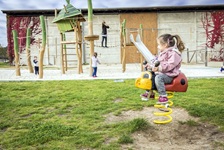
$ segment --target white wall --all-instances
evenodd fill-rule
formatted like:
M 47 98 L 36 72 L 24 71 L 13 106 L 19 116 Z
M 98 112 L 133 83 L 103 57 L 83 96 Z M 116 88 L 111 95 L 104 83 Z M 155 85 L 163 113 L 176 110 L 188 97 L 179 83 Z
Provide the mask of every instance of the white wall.
M 200 51 L 196 54 L 191 63 L 197 62 L 204 62 L 204 54 L 206 39 L 205 31 L 202 25 L 202 17 L 204 14 L 204 12 L 186 12 L 184 13 L 158 13 L 158 35 L 165 34 L 163 33 L 177 34 L 181 37 L 186 47 L 190 50 L 202 50 L 200 53 Z M 121 63 L 120 60 L 120 16 L 116 14 L 114 15 L 93 15 L 93 31 L 94 35 L 99 35 L 99 40 L 95 41 L 94 46 L 95 44 L 94 51 L 98 52 L 98 56 L 102 64 L 106 64 Z M 50 17 L 46 17 L 47 33 L 47 44 L 44 59 L 44 65 L 48 65 L 51 64 L 56 66 L 61 67 L 60 37 L 60 33 L 55 23 L 52 23 L 54 16 Z M 104 19 L 110 27 L 108 30 L 108 40 L 107 44 L 109 48 L 102 48 L 101 45 L 102 36 L 101 38 L 102 26 L 102 22 Z M 86 40 L 83 49 L 84 51 L 83 62 L 89 63 L 90 53 L 88 40 L 87 42 Z M 77 61 L 75 46 L 71 44 L 67 45 L 69 54 L 68 59 L 73 59 Z M 38 44 L 31 46 L 31 56 L 32 60 L 34 55 L 38 56 L 40 48 L 38 46 Z M 88 35 L 88 18 L 89 17 L 85 16 L 87 22 L 83 22 L 83 36 Z M 75 41 L 74 32 L 69 32 L 71 33 L 66 33 L 66 40 Z M 182 55 L 183 59 L 183 62 L 187 62 L 187 51 L 184 51 Z M 21 54 L 23 64 L 26 64 L 25 52 L 24 54 Z M 77 62 L 69 62 L 69 66 L 77 66 Z M 41 33 L 36 39 L 40 38 L 41 40 L 42 36 Z M 194 54 L 190 53 L 190 57 Z
M 95 44 L 94 51 L 98 53 L 98 56 L 102 64 L 120 63 L 120 16 L 118 15 L 95 15 L 93 18 L 93 34 L 95 35 L 99 35 L 99 40 L 95 41 L 94 46 Z M 60 33 L 56 24 L 52 22 L 54 18 L 55 17 L 46 17 L 45 19 L 47 34 L 47 41 L 44 58 L 44 65 L 54 65 L 60 67 L 61 67 L 61 58 Z M 73 44 L 68 44 L 66 45 L 67 49 L 67 54 L 69 54 L 67 57 L 68 60 L 74 60 L 74 62 L 68 62 L 68 66 L 73 67 L 77 66 L 77 59 L 75 45 Z M 102 36 L 101 38 L 102 26 L 102 21 L 105 20 L 107 25 L 111 26 L 108 30 L 108 34 L 107 45 L 110 48 L 102 48 L 101 45 Z M 90 53 L 89 45 L 88 41 L 84 41 L 83 40 L 84 44 L 83 50 L 86 51 L 82 53 L 85 54 L 85 55 L 83 59 L 83 63 L 89 63 Z M 31 46 L 31 58 L 32 60 L 34 56 L 39 56 L 39 51 L 40 49 L 38 44 L 34 44 L 36 45 Z M 88 18 L 89 17 L 85 16 L 86 22 L 81 23 L 82 26 L 83 24 L 83 36 L 87 36 L 88 34 Z M 75 39 L 74 32 L 66 32 L 66 40 L 69 41 L 75 41 Z M 24 51 L 24 54 L 21 54 L 21 58 L 24 60 L 26 59 L 25 57 L 26 55 Z M 39 35 L 34 38 L 38 39 L 38 38 L 42 39 L 42 34 Z M 26 64 L 26 62 L 23 63 Z
M 158 31 L 158 35 L 168 33 L 173 35 L 178 34 L 184 42 L 186 49 L 193 50 L 197 50 L 202 49 L 200 50 L 205 50 L 205 45 L 206 39 L 205 32 L 202 25 L 201 18 L 203 14 L 203 12 L 187 12 L 185 13 L 159 13 L 158 16 L 158 28 L 162 30 L 159 30 Z M 187 51 L 185 50 L 182 55 L 183 61 L 183 62 L 187 62 Z M 201 54 L 197 54 L 197 61 L 203 61 L 201 56 L 198 56 Z M 196 58 L 191 61 L 196 62 Z M 194 53 L 190 53 L 190 58 L 191 56 Z M 163 30 L 164 28 L 168 29 L 170 30 Z
M 60 61 L 61 54 L 60 53 L 60 33 L 56 25 L 52 22 L 54 18 L 55 17 L 45 17 L 46 30 L 47 34 L 46 45 L 44 56 L 44 65 L 53 65 L 60 66 L 61 62 Z M 36 43 L 30 47 L 31 51 L 31 60 L 33 60 L 34 56 L 37 56 L 39 59 L 39 51 L 41 50 L 42 46 L 42 32 L 37 36 L 35 36 L 36 42 L 40 39 L 40 43 Z M 21 64 L 27 64 L 26 59 L 26 51 L 22 51 L 24 52 L 21 54 L 20 53 L 21 60 Z
M 102 63 L 106 64 L 115 63 L 120 63 L 120 16 L 118 15 L 94 15 L 93 20 L 93 34 L 95 35 L 99 35 L 99 40 L 94 41 L 94 46 L 95 44 L 94 51 L 98 53 L 98 57 L 101 62 Z M 102 39 L 101 35 L 102 31 L 102 24 L 103 20 L 105 21 L 107 25 L 109 25 L 110 28 L 106 31 L 108 31 L 107 42 L 107 46 L 110 48 L 105 48 L 101 47 L 101 43 Z M 89 63 L 90 53 L 89 44 L 87 40 L 85 45 L 86 59 L 87 57 L 86 62 Z M 84 34 L 85 36 L 88 35 L 88 19 L 86 16 L 86 22 L 84 22 Z

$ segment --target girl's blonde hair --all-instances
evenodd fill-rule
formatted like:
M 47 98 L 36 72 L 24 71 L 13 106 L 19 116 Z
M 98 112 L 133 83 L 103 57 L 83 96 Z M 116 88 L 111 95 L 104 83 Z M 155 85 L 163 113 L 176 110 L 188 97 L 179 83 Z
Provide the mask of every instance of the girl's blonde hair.
M 180 52 L 182 52 L 185 48 L 184 44 L 179 35 L 164 34 L 160 36 L 159 35 L 158 39 L 161 44 L 166 44 L 169 46 L 167 47 L 172 47 L 176 44 L 177 47 Z M 176 42 L 175 40 L 176 38 Z

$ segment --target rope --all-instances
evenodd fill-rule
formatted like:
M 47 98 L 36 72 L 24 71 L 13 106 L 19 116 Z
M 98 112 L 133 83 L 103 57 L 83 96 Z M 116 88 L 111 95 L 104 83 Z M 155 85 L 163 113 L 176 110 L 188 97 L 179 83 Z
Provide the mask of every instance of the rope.
M 122 46 L 119 44 L 115 45 L 111 45 L 109 46 L 108 44 L 108 47 L 112 47 L 113 48 Z M 94 44 L 94 47 L 103 47 L 100 45 Z M 91 45 L 89 43 L 85 42 L 84 43 L 84 44 L 89 45 Z

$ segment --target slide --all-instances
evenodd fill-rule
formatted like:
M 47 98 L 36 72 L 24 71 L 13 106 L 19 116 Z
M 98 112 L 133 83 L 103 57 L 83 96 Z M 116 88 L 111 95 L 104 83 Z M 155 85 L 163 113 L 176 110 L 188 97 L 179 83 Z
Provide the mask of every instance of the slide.
M 131 42 L 133 42 L 133 43 L 139 51 L 143 56 L 147 62 L 151 62 L 151 60 L 155 59 L 155 57 L 147 48 L 141 40 L 139 33 L 136 38 L 136 42 L 134 39 L 133 35 L 131 33 L 130 38 Z

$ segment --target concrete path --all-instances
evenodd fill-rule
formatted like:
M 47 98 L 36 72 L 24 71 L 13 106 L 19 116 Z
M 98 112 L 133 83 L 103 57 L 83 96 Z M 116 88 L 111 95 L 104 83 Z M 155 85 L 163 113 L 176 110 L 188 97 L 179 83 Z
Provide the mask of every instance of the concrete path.
M 21 67 L 21 76 L 16 76 L 16 73 L 14 68 L 10 69 L 4 69 L 0 68 L 0 81 L 37 81 L 58 80 L 87 80 L 108 79 L 112 79 L 116 81 L 116 80 L 123 79 L 135 79 L 139 76 L 141 72 L 140 68 L 140 64 L 127 64 L 126 66 L 126 70 L 123 74 L 122 69 L 122 65 L 120 64 L 116 64 L 110 65 L 100 64 L 98 67 L 98 74 L 97 72 L 98 77 L 96 78 L 91 77 L 89 73 L 89 65 L 84 65 L 83 68 L 84 73 L 80 74 L 77 74 L 77 69 L 71 69 L 66 72 L 66 74 L 62 74 L 60 69 L 54 69 L 50 68 L 44 69 L 44 75 L 43 79 L 39 79 L 39 76 L 38 76 L 33 73 L 31 74 L 25 67 Z M 206 67 L 203 65 L 182 65 L 181 70 L 187 77 L 188 78 L 224 78 L 224 71 L 220 73 L 220 68 L 210 67 Z

